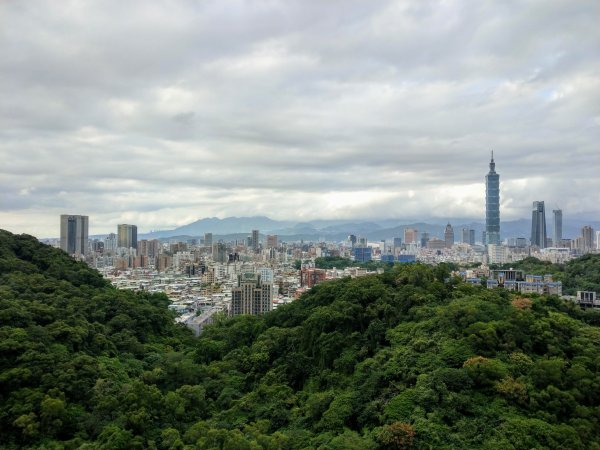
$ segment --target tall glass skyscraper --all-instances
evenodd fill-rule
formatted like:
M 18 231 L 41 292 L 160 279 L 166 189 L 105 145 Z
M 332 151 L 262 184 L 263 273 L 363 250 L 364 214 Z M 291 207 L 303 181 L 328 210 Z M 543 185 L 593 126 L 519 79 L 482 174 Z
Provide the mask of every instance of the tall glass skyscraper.
M 554 247 L 562 247 L 562 210 L 558 209 L 553 211 L 554 217 L 554 223 L 553 244 Z
M 489 165 L 490 170 L 485 177 L 486 185 L 486 229 L 484 235 L 484 244 L 500 244 L 500 206 L 499 183 L 499 175 L 495 171 L 495 164 L 492 151 L 490 164 Z
M 137 249 L 137 225 L 122 224 L 118 224 L 117 242 L 117 246 L 124 248 L 132 248 Z
M 81 215 L 60 215 L 60 248 L 71 255 L 86 255 L 88 252 L 88 239 L 89 217 Z
M 531 246 L 536 246 L 540 248 L 546 248 L 546 238 L 547 236 L 546 229 L 545 208 L 544 201 L 534 201 L 532 209 L 532 218 L 531 241 Z

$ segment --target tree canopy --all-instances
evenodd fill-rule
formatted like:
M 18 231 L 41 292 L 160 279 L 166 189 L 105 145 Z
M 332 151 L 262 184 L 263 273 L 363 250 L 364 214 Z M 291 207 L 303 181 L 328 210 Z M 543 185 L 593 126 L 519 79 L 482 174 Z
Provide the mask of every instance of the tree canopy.
M 600 449 L 600 331 L 597 311 L 580 311 L 576 306 L 553 296 L 518 297 L 503 290 L 489 290 L 448 278 L 448 269 L 417 264 L 397 265 L 384 274 L 320 284 L 294 302 L 265 315 L 221 318 L 197 339 L 187 329 L 175 324 L 165 296 L 115 290 L 95 271 L 28 236 L 15 236 L 0 230 L 0 448 L 95 449 L 358 449 L 447 448 L 524 449 L 539 448 Z

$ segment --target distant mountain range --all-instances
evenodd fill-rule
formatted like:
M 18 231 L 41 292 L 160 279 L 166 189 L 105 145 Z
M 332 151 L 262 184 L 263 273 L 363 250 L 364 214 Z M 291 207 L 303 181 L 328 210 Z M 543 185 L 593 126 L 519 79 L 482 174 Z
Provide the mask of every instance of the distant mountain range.
M 381 220 L 320 220 L 301 222 L 273 220 L 265 216 L 250 217 L 204 218 L 183 226 L 170 230 L 156 231 L 139 235 L 138 239 L 167 239 L 202 238 L 205 233 L 213 233 L 213 240 L 218 239 L 230 240 L 241 239 L 250 234 L 252 229 L 258 229 L 262 235 L 269 234 L 276 234 L 284 241 L 313 241 L 320 240 L 339 241 L 347 238 L 349 234 L 365 237 L 371 241 L 403 237 L 405 228 L 415 228 L 420 232 L 428 232 L 431 237 L 443 237 L 446 221 L 437 219 L 427 222 L 413 222 L 389 219 Z M 531 222 L 525 219 L 501 222 L 501 237 L 529 237 Z M 563 224 L 563 238 L 573 238 L 580 236 L 583 225 L 590 225 L 596 230 L 600 229 L 600 221 L 584 221 L 576 220 L 565 220 Z M 461 228 L 475 229 L 476 240 L 480 241 L 485 225 L 468 219 L 451 219 L 456 241 L 460 241 Z M 548 221 L 548 235 L 552 237 L 552 222 Z

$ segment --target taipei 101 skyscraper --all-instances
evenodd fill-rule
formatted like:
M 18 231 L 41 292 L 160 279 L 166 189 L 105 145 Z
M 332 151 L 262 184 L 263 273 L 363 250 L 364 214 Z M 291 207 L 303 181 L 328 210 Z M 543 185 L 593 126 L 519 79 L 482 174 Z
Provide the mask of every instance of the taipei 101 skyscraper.
M 500 206 L 499 183 L 499 175 L 495 171 L 495 164 L 492 150 L 491 159 L 489 166 L 490 169 L 488 173 L 485 177 L 486 185 L 486 226 L 484 236 L 484 244 L 500 244 Z

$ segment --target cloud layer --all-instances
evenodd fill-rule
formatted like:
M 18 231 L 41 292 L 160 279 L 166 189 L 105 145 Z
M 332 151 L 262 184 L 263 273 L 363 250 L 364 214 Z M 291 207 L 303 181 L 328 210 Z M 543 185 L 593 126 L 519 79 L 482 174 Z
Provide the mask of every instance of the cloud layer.
M 470 217 L 484 219 L 484 177 L 493 147 L 502 184 L 502 219 L 528 217 L 532 200 L 546 200 L 549 209 L 559 204 L 567 215 L 600 218 L 600 30 L 596 22 L 600 9 L 598 1 L 424 1 L 380 2 L 348 1 L 182 1 L 3 2 L 0 6 L 0 157 L 0 227 L 47 237 L 57 235 L 59 213 L 90 214 L 91 233 L 111 231 L 119 222 L 137 223 L 142 231 L 185 224 L 201 217 L 264 214 L 277 219 Z

